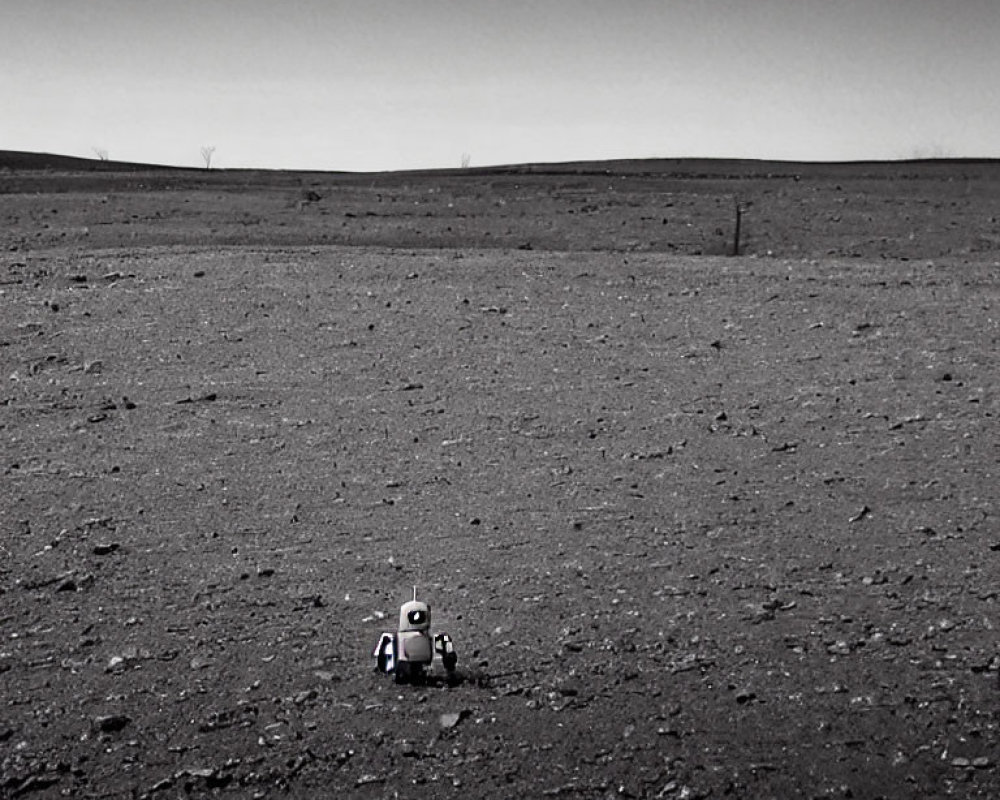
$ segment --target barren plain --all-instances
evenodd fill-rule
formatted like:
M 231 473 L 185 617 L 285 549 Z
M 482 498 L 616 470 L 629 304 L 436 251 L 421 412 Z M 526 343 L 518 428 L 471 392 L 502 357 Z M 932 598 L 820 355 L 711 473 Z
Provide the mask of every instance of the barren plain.
M 314 797 L 819 798 L 997 797 L 1000 793 L 998 694 L 1000 319 L 1000 164 L 965 162 L 833 165 L 647 162 L 376 175 L 263 173 L 25 164 L 8 160 L 0 191 L 0 796 L 40 798 Z M 401 687 L 376 672 L 370 650 L 415 586 L 458 647 L 460 681 Z M 731 255 L 736 204 L 743 209 L 740 255 Z

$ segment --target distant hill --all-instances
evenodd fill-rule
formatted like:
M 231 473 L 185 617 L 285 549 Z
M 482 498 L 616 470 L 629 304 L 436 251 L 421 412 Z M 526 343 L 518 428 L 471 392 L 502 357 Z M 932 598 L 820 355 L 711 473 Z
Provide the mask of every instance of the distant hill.
M 930 176 L 940 173 L 952 174 L 958 169 L 995 168 L 1000 165 L 1000 159 L 930 159 L 887 161 L 820 162 L 802 162 L 771 160 L 693 158 L 653 158 L 643 159 L 513 165 L 476 168 L 454 171 L 485 175 L 598 175 L 617 176 L 739 180 L 766 178 L 891 178 L 915 174 Z
M 64 172 L 137 172 L 166 171 L 205 175 L 212 173 L 219 179 L 225 174 L 352 175 L 396 174 L 416 177 L 452 175 L 484 176 L 513 175 L 591 175 L 717 179 L 741 179 L 783 177 L 818 178 L 878 177 L 887 178 L 918 172 L 923 175 L 953 171 L 957 168 L 972 169 L 999 166 L 1000 159 L 936 159 L 884 161 L 826 162 L 798 162 L 773 160 L 692 158 L 662 158 L 517 164 L 464 168 L 425 169 L 375 173 L 356 173 L 328 170 L 204 169 L 74 157 L 55 154 L 0 150 L 0 171 L 30 172 L 35 171 Z
M 0 150 L 0 170 L 33 171 L 41 170 L 73 172 L 86 171 L 145 171 L 171 168 L 162 166 L 136 163 L 75 157 L 55 154 Z

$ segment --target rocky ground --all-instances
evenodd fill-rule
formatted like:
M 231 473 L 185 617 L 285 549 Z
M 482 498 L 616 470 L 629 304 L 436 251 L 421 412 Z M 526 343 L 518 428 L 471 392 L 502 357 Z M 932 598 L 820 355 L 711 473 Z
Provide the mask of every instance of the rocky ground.
M 0 678 L 0 795 L 12 797 L 660 797 L 996 797 L 999 793 L 997 467 L 1000 462 L 1000 233 L 996 167 L 917 166 L 825 172 L 649 174 L 616 166 L 607 173 L 328 176 L 8 171 L 0 180 Z M 415 586 L 459 648 L 459 682 L 400 687 L 375 672 L 370 650 Z M 736 202 L 745 208 L 740 257 L 727 257 Z

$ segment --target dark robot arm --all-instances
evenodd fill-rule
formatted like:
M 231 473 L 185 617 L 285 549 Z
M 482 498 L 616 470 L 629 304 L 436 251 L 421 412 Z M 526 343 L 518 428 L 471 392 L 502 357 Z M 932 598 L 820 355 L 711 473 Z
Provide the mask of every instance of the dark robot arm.
M 443 665 L 449 673 L 453 672 L 457 664 L 457 656 L 452 639 L 447 633 L 439 633 L 434 636 L 434 646 L 435 652 L 439 654 Z

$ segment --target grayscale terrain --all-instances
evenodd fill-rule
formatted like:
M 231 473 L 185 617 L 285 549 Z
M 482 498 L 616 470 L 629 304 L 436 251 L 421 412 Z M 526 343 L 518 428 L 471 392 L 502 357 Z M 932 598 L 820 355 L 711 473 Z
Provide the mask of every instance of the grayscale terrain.
M 156 169 L 5 154 L 0 159 L 0 795 L 35 798 L 321 797 L 818 798 L 998 797 L 998 689 L 1000 322 L 1000 164 L 963 161 L 836 165 L 661 161 L 366 175 Z M 400 687 L 375 671 L 371 650 L 415 585 L 459 650 L 459 681 Z M 732 256 L 736 208 L 742 209 L 740 253 Z

